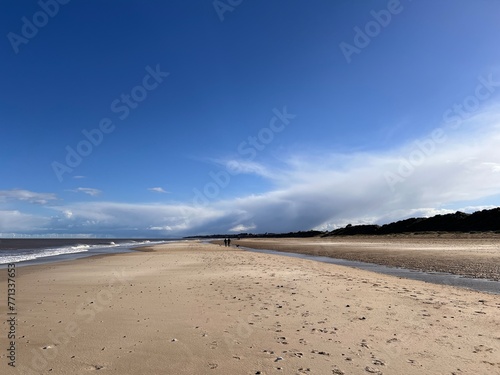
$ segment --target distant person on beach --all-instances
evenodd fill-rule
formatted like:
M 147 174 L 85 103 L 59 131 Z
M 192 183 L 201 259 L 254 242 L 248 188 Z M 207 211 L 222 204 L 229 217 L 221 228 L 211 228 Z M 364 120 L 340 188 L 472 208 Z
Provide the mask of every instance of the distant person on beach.
M 225 237 L 224 242 L 224 246 L 227 247 L 228 245 L 228 241 Z
M 227 246 L 230 247 L 230 246 L 231 241 L 229 237 L 227 240 Z

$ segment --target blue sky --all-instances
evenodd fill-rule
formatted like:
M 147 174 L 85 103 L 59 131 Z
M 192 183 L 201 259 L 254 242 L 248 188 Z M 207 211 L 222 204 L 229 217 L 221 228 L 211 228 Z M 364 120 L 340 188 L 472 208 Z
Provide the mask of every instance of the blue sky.
M 112 1 L 2 1 L 0 15 L 2 34 L 0 68 L 2 87 L 0 94 L 0 235 L 77 235 L 135 237 L 173 237 L 195 234 L 331 229 L 351 223 L 382 223 L 412 216 L 425 216 L 459 210 L 471 211 L 500 205 L 500 155 L 497 150 L 500 136 L 500 50 L 495 48 L 500 32 L 500 3 L 494 0 L 388 1 L 315 0 L 257 1 L 240 0 Z

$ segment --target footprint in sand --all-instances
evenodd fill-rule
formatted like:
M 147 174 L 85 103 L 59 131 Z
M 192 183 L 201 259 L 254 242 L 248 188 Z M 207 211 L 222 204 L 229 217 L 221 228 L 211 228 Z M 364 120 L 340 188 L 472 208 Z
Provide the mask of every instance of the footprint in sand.
M 381 375 L 382 373 L 379 369 L 375 369 L 371 367 L 367 366 L 366 365 L 365 370 L 366 372 L 374 374 L 379 374 Z
M 94 365 L 89 365 L 87 368 L 88 371 L 98 371 L 104 369 L 105 367 L 104 365 L 100 365 L 96 364 Z
M 286 345 L 289 343 L 286 341 L 286 337 L 279 337 L 278 339 L 278 343 L 280 343 Z
M 492 348 L 487 347 L 483 345 L 477 345 L 479 346 L 474 346 L 474 350 L 473 353 L 477 353 L 485 351 L 491 353 L 492 353 L 494 349 Z

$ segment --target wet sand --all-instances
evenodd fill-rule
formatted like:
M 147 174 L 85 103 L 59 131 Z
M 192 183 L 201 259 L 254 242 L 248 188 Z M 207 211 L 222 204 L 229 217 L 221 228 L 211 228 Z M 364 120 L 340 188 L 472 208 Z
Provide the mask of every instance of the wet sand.
M 427 235 L 364 236 L 350 236 L 318 238 L 292 239 L 288 238 L 268 239 L 234 240 L 233 244 L 252 248 L 299 253 L 365 262 L 429 272 L 444 272 L 463 276 L 500 281 L 500 235 L 490 234 L 450 234 L 436 235 Z
M 248 252 L 216 245 L 187 242 L 155 246 L 153 251 L 87 258 L 69 262 L 18 268 L 16 280 L 16 306 L 18 310 L 16 349 L 17 369 L 7 367 L 6 349 L 0 355 L 2 374 L 121 374 L 389 374 L 500 374 L 500 296 L 398 278 L 345 267 L 286 257 Z M 2 318 L 0 345 L 7 349 L 7 321 Z M 0 272 L 0 285 L 6 286 L 6 272 Z M 6 316 L 3 302 L 1 315 Z

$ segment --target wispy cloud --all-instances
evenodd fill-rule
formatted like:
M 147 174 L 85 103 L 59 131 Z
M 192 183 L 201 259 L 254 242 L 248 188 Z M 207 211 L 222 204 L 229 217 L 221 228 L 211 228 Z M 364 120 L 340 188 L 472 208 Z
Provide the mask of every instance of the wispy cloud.
M 164 193 L 165 194 L 169 192 L 165 190 L 161 187 L 154 187 L 152 188 L 148 188 L 149 191 L 160 193 Z
M 263 165 L 263 164 L 253 161 L 242 159 L 228 158 L 230 159 L 221 159 L 213 160 L 221 169 L 230 172 L 232 175 L 245 174 L 255 175 L 271 179 L 274 177 L 273 171 L 269 169 L 269 167 Z
M 13 189 L 11 190 L 4 190 L 0 191 L 0 202 L 3 202 L 11 200 L 24 201 L 31 203 L 41 204 L 42 205 L 46 204 L 51 201 L 57 200 L 57 196 L 52 193 L 39 193 L 21 189 Z
M 101 190 L 90 188 L 79 187 L 79 188 L 68 190 L 70 191 L 78 193 L 80 192 L 94 197 L 99 195 L 103 192 Z

